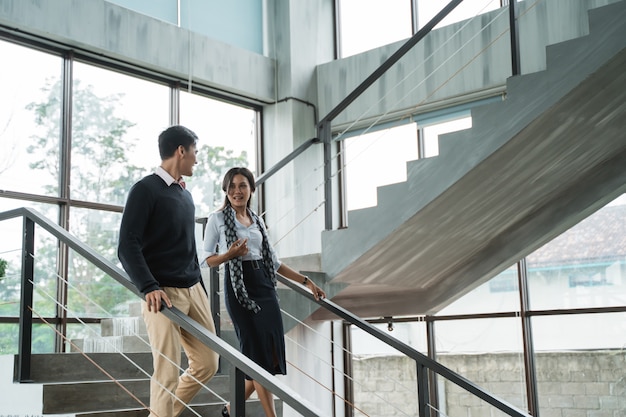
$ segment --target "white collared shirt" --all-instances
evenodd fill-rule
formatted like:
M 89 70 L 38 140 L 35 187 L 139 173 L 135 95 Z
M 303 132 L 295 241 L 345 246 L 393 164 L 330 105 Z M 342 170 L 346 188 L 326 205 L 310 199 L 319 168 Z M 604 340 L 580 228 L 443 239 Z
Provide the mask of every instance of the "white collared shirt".
M 206 258 L 213 255 L 226 253 L 228 250 L 225 233 L 226 228 L 223 211 L 217 211 L 210 214 L 208 218 L 205 230 L 205 236 L 203 244 L 203 257 L 202 266 L 206 266 Z M 258 260 L 262 259 L 262 236 L 256 221 L 249 226 L 244 226 L 235 217 L 235 231 L 239 239 L 247 239 L 248 252 L 241 260 Z M 271 244 L 270 245 L 270 250 L 275 271 L 277 271 L 281 264 Z M 233 209 L 229 207 L 225 209 Z M 264 220 L 258 219 L 262 222 Z

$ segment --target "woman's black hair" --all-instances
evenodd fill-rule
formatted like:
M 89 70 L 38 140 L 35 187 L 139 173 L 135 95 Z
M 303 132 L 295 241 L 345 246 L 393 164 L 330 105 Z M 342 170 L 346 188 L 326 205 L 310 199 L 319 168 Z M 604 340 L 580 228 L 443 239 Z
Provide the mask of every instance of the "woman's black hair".
M 223 209 L 230 205 L 228 198 L 228 189 L 235 175 L 241 174 L 247 179 L 250 186 L 251 193 L 254 193 L 256 189 L 255 181 L 253 173 L 247 168 L 243 167 L 233 167 L 227 171 L 223 179 L 222 186 L 222 190 L 226 193 L 224 203 L 221 209 Z M 251 197 L 247 202 L 247 208 L 251 207 L 250 206 Z

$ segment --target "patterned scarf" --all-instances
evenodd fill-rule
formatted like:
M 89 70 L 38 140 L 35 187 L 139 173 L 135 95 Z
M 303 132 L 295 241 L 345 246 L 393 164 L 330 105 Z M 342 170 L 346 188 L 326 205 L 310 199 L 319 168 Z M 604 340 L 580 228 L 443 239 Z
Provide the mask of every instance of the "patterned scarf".
M 249 298 L 244 282 L 243 278 L 242 257 L 237 257 L 230 260 L 228 264 L 230 275 L 230 281 L 235 295 L 239 303 L 248 310 L 258 313 L 261 308 L 255 301 Z M 271 278 L 273 284 L 276 286 L 276 278 L 269 244 L 266 232 L 258 216 L 253 211 L 248 209 L 248 212 L 257 224 L 262 236 L 262 247 L 263 265 L 266 272 Z M 223 210 L 226 228 L 225 233 L 227 246 L 229 247 L 238 239 L 236 233 L 235 226 L 234 210 L 230 205 Z

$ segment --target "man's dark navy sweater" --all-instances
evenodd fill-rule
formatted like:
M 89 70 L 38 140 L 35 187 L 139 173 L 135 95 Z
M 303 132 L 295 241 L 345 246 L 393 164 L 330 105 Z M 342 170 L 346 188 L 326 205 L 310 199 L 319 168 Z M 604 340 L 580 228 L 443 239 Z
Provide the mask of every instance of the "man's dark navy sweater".
M 157 174 L 152 174 L 137 182 L 130 190 L 122 217 L 118 250 L 118 256 L 124 268 L 140 292 L 145 294 L 163 287 L 189 288 L 202 280 L 197 257 L 195 238 L 195 207 L 190 193 L 174 183 L 169 186 Z

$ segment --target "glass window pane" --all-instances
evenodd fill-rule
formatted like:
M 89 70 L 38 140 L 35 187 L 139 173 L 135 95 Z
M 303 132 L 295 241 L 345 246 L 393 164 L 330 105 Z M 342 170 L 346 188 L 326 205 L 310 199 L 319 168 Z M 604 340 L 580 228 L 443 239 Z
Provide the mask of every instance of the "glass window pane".
M 451 353 L 512 352 L 521 352 L 522 342 L 521 324 L 519 318 L 494 318 L 490 319 L 469 319 L 436 321 L 436 337 L 438 354 Z
M 51 327 L 46 324 L 33 324 L 32 343 L 32 354 L 46 353 L 50 353 L 54 352 L 56 332 Z M 18 353 L 19 335 L 19 325 L 2 323 L 0 326 L 0 355 L 14 355 Z
M 386 416 L 393 415 L 417 415 L 417 396 L 416 365 L 415 361 L 401 353 L 355 326 L 351 326 L 352 368 L 355 407 L 362 412 L 354 415 Z M 393 324 L 391 333 L 387 324 L 374 324 L 374 326 L 423 353 L 427 351 L 426 327 L 424 322 L 401 322 Z
M 109 317 L 126 314 L 129 302 L 135 302 L 140 299 L 132 292 L 74 251 L 70 251 L 69 281 L 68 298 L 69 316 Z M 98 210 L 72 208 L 70 214 L 72 219 L 71 224 L 71 232 L 105 258 L 117 265 L 119 264 L 117 257 L 117 245 L 119 234 L 119 227 L 121 220 L 121 213 L 109 212 Z
M 263 1 L 253 0 L 205 1 L 201 0 L 180 0 L 180 17 L 181 27 L 186 28 L 211 38 L 258 53 L 263 55 Z
M 623 349 L 626 338 L 626 313 L 598 313 L 594 314 L 583 314 L 533 317 L 532 324 L 535 351 L 582 350 L 605 349 Z
M 606 314 L 566 315 L 547 317 L 534 317 L 532 321 L 535 344 L 535 366 L 537 371 L 539 406 L 541 415 L 602 416 L 619 415 L 626 407 L 626 362 L 623 351 L 626 334 L 626 313 L 608 313 Z
M 152 17 L 174 24 L 178 24 L 178 0 L 106 0 L 108 1 L 137 12 Z
M 74 235 L 83 242 L 105 258 L 115 264 L 118 264 L 117 247 L 119 235 L 119 228 L 121 221 L 122 213 L 92 209 L 78 208 L 71 208 L 70 213 L 71 220 L 70 225 L 70 233 Z
M 35 231 L 34 275 L 35 279 L 34 304 L 33 311 L 34 316 L 51 317 L 56 316 L 56 303 L 58 280 L 58 262 L 59 244 L 57 239 L 40 227 L 36 226 Z
M 158 134 L 168 126 L 169 114 L 169 88 L 161 85 L 81 63 L 74 63 L 74 96 L 72 118 L 72 149 L 70 194 L 72 199 L 122 205 L 131 186 L 142 177 L 154 171 L 160 161 L 157 142 Z
M 3 81 L 0 85 L 0 145 L 0 189 L 20 192 L 53 196 L 58 196 L 61 92 L 62 59 L 56 56 L 6 42 L 0 40 L 0 56 L 5 57 L 10 64 L 0 65 L 0 77 Z
M 407 177 L 406 161 L 418 159 L 417 146 L 417 136 L 415 124 L 409 124 L 366 134 L 345 140 L 345 165 L 347 189 L 347 209 L 353 210 L 377 205 L 377 187 L 389 184 L 406 181 Z
M 181 124 L 189 128 L 199 136 L 197 163 L 193 175 L 186 181 L 187 189 L 192 193 L 196 207 L 196 217 L 206 216 L 217 208 L 221 206 L 224 200 L 224 194 L 221 189 L 221 182 L 226 171 L 232 167 L 239 166 L 245 166 L 257 175 L 255 158 L 256 130 L 256 111 L 216 100 L 200 95 L 181 92 Z
M 0 355 L 14 355 L 18 353 L 19 333 L 19 324 L 0 323 Z
M 466 129 L 471 128 L 472 124 L 472 117 L 465 117 L 424 126 L 423 130 L 424 136 L 424 157 L 428 157 L 437 156 L 439 153 L 439 135 L 440 135 Z
M 20 313 L 21 285 L 21 265 L 16 262 L 20 259 L 13 255 L 19 255 L 22 253 L 17 251 L 12 253 L 0 252 L 0 300 L 0 317 L 19 317 Z
M 520 311 L 520 300 L 518 284 L 518 273 L 516 264 L 447 306 L 437 313 L 437 316 L 468 314 L 496 313 L 505 312 Z
M 2 296 L 3 303 L 0 308 L 0 316 L 19 316 L 19 302 L 21 294 L 22 256 L 23 222 L 23 217 L 0 221 L 0 236 L 4 237 L 0 244 L 0 259 L 6 260 L 6 276 L 0 279 L 0 292 Z M 46 317 L 55 316 L 55 304 L 53 300 L 56 295 L 58 247 L 57 240 L 43 228 L 35 226 L 35 240 L 34 267 L 35 281 L 34 304 L 34 314 Z M 22 207 L 28 207 L 36 210 L 55 223 L 59 215 L 58 206 L 54 205 L 2 198 L 0 198 L 0 212 Z
M 622 196 L 601 209 L 536 251 L 527 258 L 531 309 L 579 308 L 619 306 L 626 305 L 626 246 L 623 241 L 626 234 L 626 195 Z
M 491 318 L 487 319 L 471 319 L 448 321 L 439 321 L 435 323 L 435 332 L 437 359 L 441 363 L 496 396 L 522 409 L 526 409 L 526 395 L 521 322 L 519 318 Z M 500 416 L 505 415 L 449 381 L 439 381 L 442 401 L 440 405 L 445 415 Z
M 341 57 L 346 57 L 401 40 L 410 38 L 412 34 L 411 0 L 339 0 L 339 20 L 341 47 Z
M 443 20 L 436 27 L 440 27 L 471 18 L 477 15 L 500 8 L 501 0 L 464 0 Z M 417 0 L 417 13 L 418 29 L 420 29 L 426 24 L 449 3 L 449 0 Z

